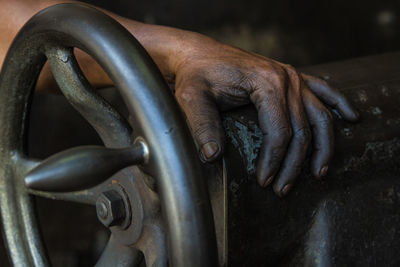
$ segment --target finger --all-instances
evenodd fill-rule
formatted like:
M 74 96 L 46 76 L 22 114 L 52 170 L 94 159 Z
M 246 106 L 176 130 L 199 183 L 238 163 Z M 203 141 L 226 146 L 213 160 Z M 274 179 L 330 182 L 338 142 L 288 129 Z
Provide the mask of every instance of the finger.
M 314 176 L 318 178 L 326 175 L 330 161 L 333 155 L 334 147 L 334 137 L 332 116 L 330 112 L 316 97 L 312 92 L 307 89 L 303 91 L 303 101 L 308 118 L 311 126 L 313 138 L 313 153 L 311 163 L 311 170 Z
M 301 78 L 298 76 L 296 71 L 289 71 L 293 74 L 289 74 L 290 79 L 290 83 L 288 91 L 288 106 L 290 117 L 290 121 L 293 131 L 293 136 L 288 148 L 288 151 L 273 186 L 275 193 L 281 197 L 287 194 L 293 186 L 295 180 L 300 173 L 306 156 L 308 147 L 311 139 L 311 133 L 302 101 L 301 88 L 305 88 L 305 85 Z
M 224 142 L 224 136 L 218 110 L 212 97 L 207 94 L 205 88 L 200 84 L 196 88 L 192 87 L 181 88 L 177 88 L 176 98 L 187 118 L 188 123 L 192 131 L 192 133 L 200 151 L 201 159 L 207 162 L 211 162 L 217 159 L 222 154 Z
M 329 86 L 327 82 L 323 80 L 306 74 L 302 74 L 302 75 L 310 90 L 319 98 L 324 102 L 338 110 L 342 117 L 349 121 L 357 121 L 359 117 L 359 113 L 356 110 L 350 103 L 345 96 L 336 89 L 330 86 Z
M 270 89 L 261 88 L 254 91 L 250 94 L 250 99 L 255 105 L 258 111 L 259 124 L 263 134 L 263 144 L 261 148 L 257 165 L 257 179 L 260 185 L 263 186 L 270 184 L 277 172 L 286 153 L 288 144 L 291 138 L 292 133 L 287 111 L 285 90 L 282 88 Z M 284 87 L 286 85 L 280 84 Z

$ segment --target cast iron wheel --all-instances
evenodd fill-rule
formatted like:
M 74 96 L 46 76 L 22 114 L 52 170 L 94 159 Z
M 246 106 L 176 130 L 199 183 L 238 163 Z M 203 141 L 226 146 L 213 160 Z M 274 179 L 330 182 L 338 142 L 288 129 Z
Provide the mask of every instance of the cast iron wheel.
M 127 30 L 111 18 L 96 10 L 82 5 L 72 4 L 61 4 L 46 9 L 37 14 L 24 26 L 15 39 L 4 62 L 0 78 L 0 202 L 4 234 L 12 262 L 16 266 L 45 266 L 49 265 L 40 237 L 34 213 L 33 195 L 92 204 L 96 206 L 98 219 L 111 230 L 111 237 L 97 264 L 99 266 L 134 266 L 138 259 L 138 250 L 142 251 L 148 266 L 216 266 L 217 254 L 214 227 L 208 193 L 192 138 L 174 99 L 160 73 L 146 52 Z M 63 93 L 71 103 L 97 131 L 107 148 L 90 146 L 71 149 L 54 155 L 42 162 L 27 156 L 25 141 L 30 102 L 36 80 L 46 59 L 50 64 L 52 71 Z M 73 47 L 82 49 L 94 58 L 109 75 L 127 105 L 130 115 L 129 123 L 92 89 L 79 68 L 73 53 Z M 154 177 L 158 194 L 151 190 L 145 181 Z M 132 166 L 139 163 L 140 168 Z

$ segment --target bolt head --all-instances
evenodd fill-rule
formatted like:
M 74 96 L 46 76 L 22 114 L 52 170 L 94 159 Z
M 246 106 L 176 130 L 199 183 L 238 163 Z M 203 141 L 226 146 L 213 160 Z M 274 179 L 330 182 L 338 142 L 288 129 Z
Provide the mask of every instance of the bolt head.
M 107 227 L 115 226 L 121 224 L 125 217 L 125 207 L 123 199 L 121 195 L 117 191 L 113 190 L 109 190 L 101 193 L 96 202 L 96 206 L 97 216 L 100 222 Z
M 102 201 L 98 201 L 96 204 L 96 208 L 98 216 L 102 219 L 106 219 L 108 215 L 108 211 L 106 203 Z

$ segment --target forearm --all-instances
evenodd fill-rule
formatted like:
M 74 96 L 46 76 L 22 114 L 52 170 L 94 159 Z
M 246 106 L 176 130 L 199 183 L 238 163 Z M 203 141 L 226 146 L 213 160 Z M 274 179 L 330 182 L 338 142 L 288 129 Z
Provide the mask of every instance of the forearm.
M 174 81 L 176 68 L 183 56 L 184 52 L 187 52 L 187 48 L 184 44 L 184 40 L 195 33 L 163 26 L 145 24 L 122 17 L 108 11 L 100 9 L 115 19 L 131 32 L 134 37 L 141 43 L 153 59 L 160 69 L 164 77 L 170 82 Z M 58 0 L 54 1 L 44 0 L 39 1 L 21 0 L 0 0 L 1 9 L 0 14 L 0 29 L 5 34 L 1 37 L 0 52 L 0 67 L 2 64 L 7 50 L 18 31 L 29 18 L 42 9 L 55 4 L 78 1 L 66 1 Z M 94 87 L 104 87 L 112 85 L 112 82 L 98 64 L 88 55 L 82 51 L 77 50 L 75 53 L 78 61 L 83 71 L 88 79 Z M 52 77 L 49 66 L 46 64 L 43 70 L 37 85 L 37 89 L 41 91 L 52 91 L 56 86 L 55 82 Z

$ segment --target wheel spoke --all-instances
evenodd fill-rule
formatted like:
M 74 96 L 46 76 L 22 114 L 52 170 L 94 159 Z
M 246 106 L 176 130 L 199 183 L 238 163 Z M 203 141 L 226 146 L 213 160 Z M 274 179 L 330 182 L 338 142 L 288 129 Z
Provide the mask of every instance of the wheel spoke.
M 20 177 L 39 163 L 38 161 L 23 158 L 16 152 L 9 152 L 12 156 L 7 159 L 3 159 L 2 164 L 4 164 L 0 170 L 0 203 L 1 219 L 4 230 L 4 236 L 14 265 L 23 266 L 49 266 L 45 251 L 42 245 L 35 216 L 34 204 L 30 195 L 28 195 Z
M 168 258 L 166 238 L 165 234 L 164 229 L 160 223 L 153 223 L 153 224 L 145 226 L 143 230 L 141 239 L 139 241 L 136 246 L 138 248 L 143 252 L 146 264 L 146 266 L 160 267 L 164 267 L 168 266 Z
M 112 266 L 125 267 L 129 267 L 138 266 L 141 262 L 143 258 L 141 253 L 137 249 L 130 247 L 125 246 L 121 244 L 111 235 L 109 240 L 101 256 L 96 264 L 96 267 L 105 267 Z
M 24 187 L 23 181 L 26 175 L 36 167 L 40 164 L 40 160 L 29 158 L 22 156 L 18 153 L 14 153 L 12 160 L 14 166 L 16 180 L 18 180 L 18 184 L 21 184 L 21 189 L 25 192 L 29 194 L 47 198 L 57 200 L 63 200 L 75 202 L 79 203 L 90 204 L 94 205 L 96 201 L 97 196 L 101 191 L 103 185 L 101 185 L 94 187 L 89 190 L 84 190 L 73 192 L 62 193 L 52 192 L 48 192 L 40 191 Z
M 131 133 L 132 129 L 123 117 L 100 96 L 95 91 L 91 86 L 83 74 L 79 66 L 71 49 L 65 48 L 53 48 L 45 52 L 51 67 L 52 72 L 61 90 L 71 104 L 95 129 L 107 147 L 125 147 L 129 145 Z
M 95 205 L 96 200 L 98 195 L 101 190 L 96 187 L 89 190 L 84 190 L 73 192 L 62 193 L 52 192 L 47 192 L 30 189 L 27 190 L 29 194 L 54 200 L 61 200 L 79 203 L 86 204 Z
M 113 149 L 97 146 L 84 146 L 66 150 L 56 154 L 43 161 L 29 172 L 25 177 L 24 182 L 27 187 L 33 189 L 50 192 L 67 192 L 87 189 L 91 187 L 99 184 L 107 179 L 120 170 L 126 167 L 137 164 L 144 163 L 147 155 L 147 150 L 144 142 L 138 142 L 133 146 L 128 148 L 118 149 Z
M 28 173 L 33 169 L 39 165 L 41 161 L 38 159 L 29 158 L 22 156 L 18 153 L 15 153 L 13 158 L 12 159 L 16 167 L 17 165 L 18 167 L 17 172 L 19 176 L 24 176 Z

